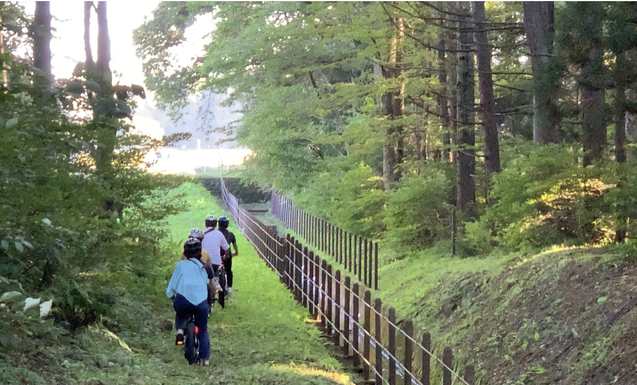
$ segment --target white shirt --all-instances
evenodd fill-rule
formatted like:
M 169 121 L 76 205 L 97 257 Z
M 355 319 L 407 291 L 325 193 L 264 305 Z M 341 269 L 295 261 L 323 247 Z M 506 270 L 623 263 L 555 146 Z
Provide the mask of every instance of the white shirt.
M 210 256 L 212 265 L 221 265 L 222 262 L 220 252 L 220 248 L 223 248 L 223 250 L 228 250 L 230 246 L 227 242 L 223 234 L 218 230 L 214 230 L 210 227 L 208 227 L 205 232 L 204 238 L 202 241 L 202 249 L 208 252 Z

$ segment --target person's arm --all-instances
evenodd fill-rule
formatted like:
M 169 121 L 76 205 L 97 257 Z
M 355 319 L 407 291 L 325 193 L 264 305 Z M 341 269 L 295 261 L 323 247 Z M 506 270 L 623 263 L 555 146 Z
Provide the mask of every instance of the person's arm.
M 178 281 L 181 274 L 181 269 L 179 263 L 178 263 L 173 273 L 169 282 L 169 284 L 166 291 L 166 294 L 168 298 L 173 298 L 177 293 L 175 290 Z
M 204 264 L 204 267 L 206 271 L 208 278 L 208 279 L 212 279 L 214 277 L 214 273 L 211 265 L 209 264 Z
M 236 238 L 232 232 L 231 234 L 231 242 L 230 242 L 232 246 L 233 246 L 235 251 L 234 256 L 238 256 L 238 248 L 236 240 Z

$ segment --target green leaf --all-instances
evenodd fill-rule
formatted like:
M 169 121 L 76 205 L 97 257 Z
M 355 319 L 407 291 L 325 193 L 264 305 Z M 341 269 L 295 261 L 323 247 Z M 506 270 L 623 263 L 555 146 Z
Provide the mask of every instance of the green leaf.
M 50 226 L 51 226 L 51 222 L 48 218 L 44 218 L 43 220 L 42 218 L 42 222 Z
M 540 336 L 538 332 L 535 332 L 534 336 L 534 340 L 537 341 L 538 341 Z
M 5 251 L 9 249 L 9 244 L 6 240 L 2 240 L 0 244 L 1 244 L 1 246 Z
M 14 242 L 14 243 L 16 250 L 17 250 L 22 253 L 23 251 L 24 253 L 24 245 L 23 247 L 22 243 L 18 242 Z
M 8 120 L 5 125 L 6 128 L 11 128 L 15 127 L 18 123 L 18 119 L 19 118 L 15 117 Z
M 605 296 L 601 297 L 600 296 L 597 300 L 598 303 L 602 303 L 606 301 L 607 299 L 607 297 Z

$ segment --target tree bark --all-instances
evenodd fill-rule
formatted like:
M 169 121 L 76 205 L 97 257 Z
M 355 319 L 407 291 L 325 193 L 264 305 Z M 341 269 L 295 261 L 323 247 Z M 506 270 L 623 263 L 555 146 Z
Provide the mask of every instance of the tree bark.
M 626 89 L 625 76 L 627 64 L 625 58 L 625 52 L 616 54 L 615 75 L 615 99 L 614 112 L 615 134 L 615 158 L 618 163 L 626 163 L 625 139 L 626 135 L 625 129 L 626 115 Z M 617 223 L 615 233 L 615 242 L 620 243 L 625 241 L 627 233 L 627 217 L 620 208 L 616 210 L 617 218 Z M 618 186 L 620 189 L 626 180 L 626 176 L 620 167 Z
M 445 161 L 451 162 L 452 158 L 450 150 L 451 144 L 451 134 L 452 128 L 450 122 L 448 100 L 447 92 L 448 93 L 447 75 L 445 59 L 445 40 L 446 36 L 441 32 L 438 44 L 438 61 L 439 73 L 438 78 L 441 88 L 439 95 L 437 96 L 437 100 L 440 118 L 441 126 L 443 133 L 443 157 Z M 444 6 L 443 2 L 440 6 Z
M 488 174 L 500 172 L 501 169 L 499 151 L 499 146 L 495 105 L 491 67 L 492 54 L 488 41 L 486 26 L 486 20 L 484 2 L 474 2 L 474 19 L 476 23 L 477 32 L 475 34 L 477 58 L 479 83 L 479 89 L 482 112 L 482 124 L 485 136 L 484 141 L 485 165 Z
M 404 82 L 398 89 L 387 91 L 383 96 L 383 115 L 388 118 L 388 122 L 389 126 L 386 131 L 386 139 L 383 151 L 383 172 L 385 189 L 391 189 L 400 178 L 400 172 L 397 166 L 402 162 L 403 154 L 403 131 L 401 127 L 394 122 L 402 116 L 404 107 Z M 397 28 L 393 35 L 391 40 L 388 60 L 389 66 L 382 68 L 383 76 L 388 79 L 397 78 L 400 76 L 401 72 L 399 63 L 401 59 L 401 48 L 404 32 L 402 18 L 397 18 L 393 20 Z
M 34 35 L 33 33 L 34 45 L 33 51 L 34 57 L 34 67 L 44 72 L 46 77 L 44 86 L 49 86 L 52 78 L 51 61 L 51 50 L 50 46 L 51 38 L 51 22 L 50 3 L 47 1 L 37 1 L 36 4 L 34 19 Z
M 582 3 L 580 7 L 587 7 L 583 9 L 582 28 L 592 37 L 589 41 L 586 61 L 582 64 L 580 80 L 582 91 L 581 105 L 582 117 L 583 166 L 588 166 L 594 161 L 603 157 L 607 135 L 604 117 L 605 92 L 603 59 L 604 49 L 602 41 L 603 26 L 602 5 L 594 3 Z
M 90 24 L 91 12 L 94 5 L 93 1 L 84 1 L 84 40 L 85 60 L 85 64 L 87 67 L 94 64 L 91 47 L 90 34 Z
M 458 56 L 458 114 L 457 118 L 459 122 L 457 143 L 459 148 L 458 152 L 457 201 L 457 207 L 464 212 L 465 217 L 470 216 L 475 203 L 475 182 L 473 178 L 475 171 L 475 133 L 473 123 L 475 119 L 474 94 L 474 59 L 471 51 L 474 47 L 473 26 L 471 22 L 470 3 L 459 2 L 459 13 L 467 15 L 459 18 L 460 33 L 459 38 L 460 44 Z
M 614 108 L 615 138 L 615 158 L 618 163 L 626 163 L 626 158 L 625 142 L 626 134 L 625 130 L 626 112 L 626 86 L 624 76 L 627 64 L 625 58 L 625 53 L 616 54 L 615 83 L 615 104 Z
M 558 126 L 560 120 L 556 105 L 557 92 L 559 87 L 559 80 L 555 72 L 550 69 L 550 56 L 553 50 L 554 18 L 554 2 L 523 2 L 524 22 L 527 40 L 531 55 L 531 63 L 533 79 L 533 138 L 535 143 L 542 144 L 555 143 L 559 142 Z

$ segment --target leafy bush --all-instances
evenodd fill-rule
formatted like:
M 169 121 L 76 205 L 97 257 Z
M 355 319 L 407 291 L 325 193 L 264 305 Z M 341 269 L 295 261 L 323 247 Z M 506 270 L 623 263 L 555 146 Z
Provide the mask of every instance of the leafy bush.
M 466 238 L 475 249 L 486 253 L 494 242 L 515 250 L 548 246 L 554 244 L 578 244 L 604 242 L 609 240 L 611 233 L 605 225 L 611 217 L 613 211 L 607 195 L 615 187 L 616 181 L 614 165 L 601 163 L 591 167 L 583 168 L 577 163 L 578 155 L 574 149 L 555 145 L 532 148 L 510 162 L 499 175 L 493 175 L 493 187 L 491 191 L 491 197 L 495 202 L 475 224 L 466 224 Z M 497 234 L 496 238 L 492 238 L 491 232 Z
M 451 165 L 442 163 L 428 163 L 426 164 L 417 164 L 413 172 L 405 173 L 395 190 L 387 192 L 387 201 L 384 222 L 387 229 L 384 236 L 390 246 L 402 250 L 416 250 L 430 247 L 436 242 L 450 236 L 450 215 L 452 206 L 448 203 L 454 180 L 454 171 Z
M 346 230 L 368 237 L 378 236 L 383 229 L 382 215 L 383 217 L 384 195 L 382 178 L 374 175 L 370 167 L 364 163 L 350 164 L 341 160 L 330 163 L 326 172 L 320 173 L 309 187 L 301 195 L 298 200 L 302 208 L 315 215 L 327 217 L 331 223 Z M 304 203 L 304 197 L 312 197 L 306 198 Z

